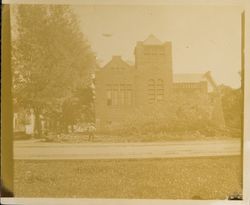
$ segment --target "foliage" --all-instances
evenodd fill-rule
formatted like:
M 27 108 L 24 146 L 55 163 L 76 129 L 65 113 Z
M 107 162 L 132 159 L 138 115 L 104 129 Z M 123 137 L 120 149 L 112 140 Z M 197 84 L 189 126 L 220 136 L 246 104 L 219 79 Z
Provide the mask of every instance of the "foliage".
M 243 116 L 243 93 L 241 89 L 242 88 L 234 89 L 232 88 L 227 86 L 221 85 L 220 88 L 222 104 L 225 121 L 226 125 L 230 130 L 232 134 L 238 136 L 242 134 L 242 128 L 243 120 L 242 122 Z
M 69 125 L 73 125 L 80 121 L 81 122 L 94 122 L 94 110 L 93 106 L 94 102 L 93 96 L 93 90 L 89 87 L 85 87 L 83 88 L 79 88 L 74 91 L 71 98 L 68 98 L 63 102 L 62 107 L 62 119 L 64 124 Z
M 153 105 L 146 107 L 142 107 L 136 110 L 131 114 L 124 118 L 124 122 L 120 124 L 115 124 L 110 127 L 111 133 L 125 135 L 138 135 L 163 136 L 185 133 L 189 135 L 212 136 L 223 136 L 240 137 L 242 134 L 242 116 L 243 108 L 242 93 L 241 89 L 235 89 L 225 86 L 219 86 L 220 96 L 219 98 L 218 93 L 211 93 L 208 95 L 191 94 L 187 93 L 181 93 L 173 95 L 163 104 Z M 213 108 L 216 106 L 222 106 L 226 127 L 218 126 L 214 115 L 219 114 L 214 112 L 219 109 Z M 221 100 L 221 103 L 217 104 L 210 100 L 216 96 L 216 100 Z
M 234 89 L 230 87 L 226 86 L 221 86 L 220 88 L 222 95 L 222 103 L 224 115 L 227 126 L 235 128 L 241 128 L 242 124 L 242 120 L 243 104 L 243 99 L 242 90 L 240 89 Z
M 165 136 L 167 133 L 194 132 L 204 132 L 205 134 L 212 125 L 210 114 L 210 110 L 207 109 L 208 105 L 207 96 L 192 94 L 194 95 L 186 94 L 181 94 L 177 95 L 172 95 L 167 102 L 164 102 L 164 104 L 150 105 L 146 108 L 142 107 L 126 117 L 123 123 L 110 129 L 117 130 L 121 134 L 127 135 L 136 134 L 143 134 L 141 135 L 150 134 L 160 134 L 165 133 Z
M 207 95 L 201 95 L 194 93 L 181 93 L 173 95 L 163 104 L 153 105 L 146 107 L 142 107 L 136 110 L 131 114 L 123 118 L 125 119 L 123 123 L 112 125 L 110 129 L 112 133 L 124 135 L 137 135 L 162 136 L 166 136 L 184 133 L 189 135 L 210 136 L 223 136 L 240 137 L 242 134 L 242 114 L 243 108 L 242 93 L 241 89 L 235 89 L 225 86 L 219 86 L 218 89 L 220 93 L 214 92 Z M 221 106 L 223 111 L 221 113 L 224 117 L 226 127 L 222 126 L 218 126 L 215 115 L 221 115 L 218 113 L 214 113 L 220 111 L 214 106 Z M 216 102 L 216 103 L 212 99 L 216 98 Z M 219 100 L 221 100 L 221 104 L 217 102 Z
M 77 19 L 72 10 L 69 6 L 55 5 L 18 5 L 15 9 L 15 16 L 16 30 L 13 41 L 13 57 L 14 79 L 13 83 L 14 99 L 16 104 L 34 109 L 37 116 L 42 112 L 47 113 L 47 116 L 59 115 L 57 118 L 63 117 L 63 104 L 67 103 L 74 93 L 78 88 L 86 88 L 90 86 L 90 75 L 95 65 L 95 57 L 91 51 L 88 43 L 81 33 Z M 73 110 L 69 118 L 74 118 Z M 89 106 L 88 102 L 85 106 Z M 85 101 L 79 100 L 83 103 Z

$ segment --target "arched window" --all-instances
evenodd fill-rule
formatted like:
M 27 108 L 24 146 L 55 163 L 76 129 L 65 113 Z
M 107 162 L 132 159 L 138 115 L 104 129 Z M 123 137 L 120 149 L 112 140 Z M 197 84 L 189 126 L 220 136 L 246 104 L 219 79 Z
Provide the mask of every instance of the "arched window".
M 149 103 L 154 103 L 156 98 L 156 95 L 155 90 L 156 92 L 155 87 L 155 81 L 154 79 L 150 79 L 148 82 L 148 97 Z
M 156 94 L 157 92 L 156 96 L 157 94 L 156 101 L 158 102 L 162 102 L 164 98 L 164 84 L 162 79 L 158 79 L 157 81 L 156 88 Z
M 149 103 L 160 102 L 162 102 L 164 99 L 164 83 L 162 79 L 156 79 L 158 80 L 151 79 L 149 80 L 148 81 L 148 99 Z

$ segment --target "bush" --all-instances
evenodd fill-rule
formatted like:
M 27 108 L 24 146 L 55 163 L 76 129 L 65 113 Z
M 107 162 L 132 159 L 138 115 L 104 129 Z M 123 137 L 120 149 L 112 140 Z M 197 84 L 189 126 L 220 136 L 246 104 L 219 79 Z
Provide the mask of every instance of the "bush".
M 174 97 L 166 103 L 154 105 L 150 105 L 136 109 L 133 114 L 127 115 L 122 123 L 111 125 L 110 129 L 113 135 L 114 134 L 125 136 L 132 135 L 139 135 L 160 135 L 162 136 L 168 133 L 181 133 L 190 132 L 195 133 L 199 132 L 201 135 L 210 136 L 215 135 L 215 128 L 210 118 L 211 114 L 211 110 L 208 109 L 208 101 L 205 97 L 189 96 L 185 95 L 181 96 L 174 96 Z

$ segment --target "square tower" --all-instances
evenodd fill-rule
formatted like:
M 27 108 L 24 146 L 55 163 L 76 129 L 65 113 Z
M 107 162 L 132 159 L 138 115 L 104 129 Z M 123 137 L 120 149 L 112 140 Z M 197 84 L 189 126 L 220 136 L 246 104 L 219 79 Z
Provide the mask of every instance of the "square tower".
M 157 103 L 163 103 L 170 96 L 171 88 L 173 83 L 172 62 L 172 47 L 171 42 L 167 42 L 163 43 L 153 35 L 150 35 L 146 40 L 137 42 L 134 52 L 135 58 L 135 68 L 136 74 L 135 78 L 136 96 L 136 104 L 141 106 L 146 105 Z
M 151 76 L 157 73 L 157 74 L 163 78 L 167 85 L 172 83 L 173 76 L 172 69 L 172 47 L 171 42 L 167 42 L 163 43 L 153 35 L 151 34 L 146 40 L 137 42 L 137 44 L 134 51 L 135 57 L 135 68 L 140 72 L 146 73 Z

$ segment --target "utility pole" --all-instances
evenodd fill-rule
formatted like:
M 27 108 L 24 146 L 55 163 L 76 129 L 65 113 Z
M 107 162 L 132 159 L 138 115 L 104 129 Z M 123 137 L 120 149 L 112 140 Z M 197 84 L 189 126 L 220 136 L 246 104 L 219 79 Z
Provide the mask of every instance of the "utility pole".
M 10 20 L 10 6 L 6 4 L 1 6 L 2 12 L 2 24 L 1 37 L 2 35 L 1 42 L 1 74 L 2 72 L 1 81 L 1 197 L 13 197 L 14 190 L 13 181 L 13 110 L 11 89 L 12 85 L 11 60 L 11 43 Z

